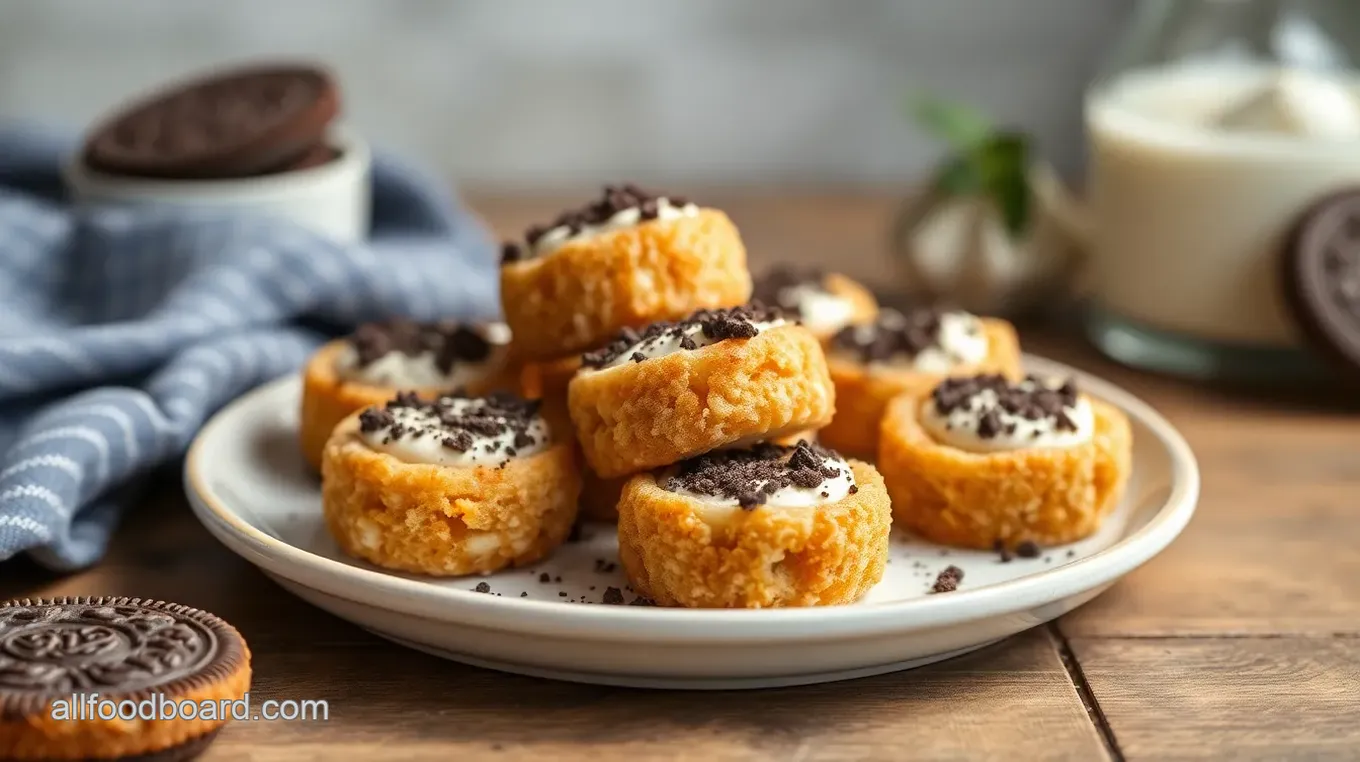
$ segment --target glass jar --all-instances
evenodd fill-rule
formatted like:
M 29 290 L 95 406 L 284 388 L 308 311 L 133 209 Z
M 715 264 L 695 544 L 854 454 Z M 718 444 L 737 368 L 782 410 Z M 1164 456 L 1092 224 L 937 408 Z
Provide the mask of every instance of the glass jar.
M 1307 352 L 1283 294 L 1278 261 L 1292 226 L 1309 206 L 1341 189 L 1360 185 L 1360 72 L 1355 71 L 1360 4 L 1349 0 L 1143 0 L 1112 57 L 1087 94 L 1085 117 L 1090 148 L 1091 302 L 1086 325 L 1088 336 L 1110 357 L 1130 365 L 1192 377 L 1277 381 L 1321 376 L 1323 366 Z

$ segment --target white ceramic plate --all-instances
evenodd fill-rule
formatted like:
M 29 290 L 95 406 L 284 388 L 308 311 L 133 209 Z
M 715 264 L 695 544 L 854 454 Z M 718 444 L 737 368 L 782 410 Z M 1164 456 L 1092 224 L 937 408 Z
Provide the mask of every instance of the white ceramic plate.
M 535 567 L 481 578 L 438 580 L 387 572 L 343 555 L 327 533 L 320 512 L 319 483 L 298 454 L 295 442 L 300 383 L 295 377 L 275 381 L 237 400 L 210 421 L 190 449 L 185 468 L 186 489 L 197 516 L 218 539 L 301 598 L 391 640 L 458 661 L 508 671 L 578 681 L 643 687 L 752 688 L 830 681 L 911 668 L 970 651 L 1052 619 L 1090 600 L 1113 582 L 1159 553 L 1178 535 L 1193 513 L 1200 482 L 1192 451 L 1170 424 L 1143 402 L 1106 382 L 1077 373 L 1086 390 L 1119 406 L 1130 415 L 1134 437 L 1133 471 L 1125 500 L 1096 536 L 1070 546 L 1046 549 L 1040 558 L 1002 562 L 995 553 L 953 550 L 895 535 L 886 578 L 859 604 L 835 607 L 763 610 L 682 610 L 601 604 L 606 589 L 616 587 L 633 600 L 615 560 L 615 536 L 610 526 L 593 527 Z M 952 563 L 966 572 L 957 592 L 927 595 L 938 572 Z M 1074 373 L 1070 368 L 1037 358 L 1026 358 L 1032 372 Z M 474 592 L 479 581 L 489 584 L 491 593 Z

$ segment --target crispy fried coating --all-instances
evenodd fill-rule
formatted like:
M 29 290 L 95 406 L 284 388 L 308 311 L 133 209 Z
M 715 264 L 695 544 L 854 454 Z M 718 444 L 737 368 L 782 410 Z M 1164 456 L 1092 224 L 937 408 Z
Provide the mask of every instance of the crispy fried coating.
M 591 467 L 602 478 L 616 477 L 673 463 L 723 446 L 779 438 L 827 423 L 835 409 L 835 395 L 821 346 L 810 332 L 800 326 L 784 325 L 767 330 L 750 339 L 730 339 L 696 349 L 603 370 L 576 374 L 569 386 L 568 404 L 578 440 Z
M 894 368 L 870 367 L 833 355 L 828 358 L 831 376 L 837 390 L 837 411 L 831 422 L 819 432 L 820 443 L 849 456 L 870 459 L 877 457 L 880 421 L 889 402 L 902 393 L 931 390 L 944 376 Z M 999 319 L 983 318 L 983 326 L 988 337 L 989 355 L 983 363 L 957 369 L 952 375 L 969 375 L 977 373 L 1000 373 L 1017 380 L 1023 377 L 1019 344 L 1014 328 L 1007 322 Z
M 308 463 L 319 470 L 323 448 L 337 425 L 351 414 L 364 408 L 382 404 L 392 399 L 400 389 L 344 380 L 337 371 L 336 364 L 345 347 L 345 340 L 341 339 L 325 344 L 309 360 L 303 371 L 303 389 L 300 413 L 299 432 L 301 451 Z M 514 379 L 519 374 L 508 365 L 494 369 L 478 382 L 467 385 L 467 392 L 477 395 L 514 387 Z M 435 396 L 447 390 L 440 388 L 412 389 L 423 396 Z
M 581 480 L 571 443 L 562 441 L 537 454 L 509 460 L 504 466 L 478 465 L 463 467 L 408 463 L 370 448 L 359 435 L 357 414 L 342 421 L 325 447 L 322 466 L 322 505 L 328 529 L 346 553 L 386 568 L 438 576 L 482 574 L 533 563 L 548 555 L 566 539 L 576 516 Z
M 546 255 L 503 265 L 501 271 L 502 308 L 515 337 L 516 350 L 523 359 L 550 359 L 602 345 L 625 327 L 639 327 L 656 321 L 682 318 L 697 309 L 736 306 L 749 300 L 752 285 L 746 262 L 746 253 L 735 224 L 720 210 L 702 209 L 697 216 L 653 221 L 567 243 Z
M 1069 543 L 1091 535 L 1119 502 L 1131 469 L 1131 430 L 1125 413 L 1106 403 L 1091 398 L 1096 427 L 1091 442 L 1069 448 L 1035 448 L 993 453 L 972 453 L 936 442 L 919 422 L 921 409 L 928 399 L 929 391 L 904 394 L 891 403 L 883 420 L 879 466 L 891 497 L 895 521 L 935 543 L 987 550 L 999 541 L 1009 548 L 1029 540 L 1043 546 Z
M 845 604 L 858 600 L 881 579 L 888 558 L 891 510 L 882 479 L 873 466 L 857 461 L 849 462 L 858 490 L 835 503 L 812 507 L 785 508 L 761 506 L 749 511 L 735 507 L 713 506 L 660 487 L 657 472 L 644 472 L 627 480 L 619 506 L 618 536 L 621 562 L 634 590 L 661 605 L 701 608 L 757 608 Z

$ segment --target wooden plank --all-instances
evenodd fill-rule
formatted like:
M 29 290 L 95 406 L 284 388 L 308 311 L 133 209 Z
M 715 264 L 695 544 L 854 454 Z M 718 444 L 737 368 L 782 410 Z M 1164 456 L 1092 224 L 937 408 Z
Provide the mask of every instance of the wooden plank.
M 1319 392 L 1310 399 L 1209 388 L 1123 369 L 1072 340 L 1031 333 L 1031 345 L 1130 389 L 1158 408 L 1183 434 L 1197 456 L 1203 481 L 1198 513 L 1180 539 L 1160 557 L 1136 571 L 1096 601 L 1064 619 L 1061 626 L 1068 635 L 1287 634 L 1360 633 L 1360 554 L 1344 551 L 1360 544 L 1360 523 L 1354 520 L 1360 487 L 1360 418 L 1347 406 Z
M 330 722 L 235 723 L 224 733 L 204 760 L 320 760 L 350 758 L 406 760 L 545 759 L 588 762 L 666 760 L 850 760 L 1102 759 L 1104 752 L 1045 631 L 1032 632 L 981 652 L 919 671 L 835 684 L 753 692 L 694 693 L 632 690 L 568 684 L 500 674 L 450 663 L 374 641 L 362 647 L 273 649 L 257 654 L 256 699 L 327 699 L 330 706 Z
M 254 567 L 217 542 L 195 518 L 175 482 L 159 478 L 157 491 L 127 515 L 105 560 L 93 568 L 70 575 L 55 575 L 25 561 L 15 561 L 0 576 L 0 598 L 114 595 L 167 600 L 208 610 L 232 622 L 257 650 L 274 642 L 298 643 L 314 637 L 325 643 L 372 643 L 371 635 L 289 595 Z
M 256 651 L 257 698 L 325 698 L 333 703 L 330 723 L 241 723 L 229 729 L 205 759 L 228 760 L 523 758 L 607 759 L 1100 759 L 1105 751 L 1046 633 L 1031 633 L 975 655 L 924 670 L 842 684 L 760 692 L 693 694 L 630 691 L 552 683 L 462 667 L 394 647 L 293 598 L 212 539 L 189 514 L 171 471 L 155 479 L 160 493 L 128 517 L 108 560 L 92 570 L 59 579 L 24 562 L 6 564 L 0 574 L 0 596 L 121 594 L 170 599 L 218 612 L 240 627 Z M 1201 509 L 1186 533 L 1169 551 L 1060 624 L 1127 758 L 1356 758 L 1357 641 L 1353 638 L 1297 637 L 1360 632 L 1360 553 L 1360 523 L 1353 520 L 1360 483 L 1360 400 L 1332 394 L 1265 395 L 1210 388 L 1119 368 L 1076 340 L 1070 328 L 1022 332 L 1027 348 L 1104 376 L 1149 401 L 1182 430 L 1199 458 L 1205 484 Z M 754 270 L 776 261 L 830 263 L 883 291 L 896 288 L 885 240 L 896 198 L 822 193 L 777 196 L 695 191 L 692 195 L 726 209 L 741 227 Z M 591 188 L 576 196 L 473 199 L 500 234 L 510 235 L 590 196 Z M 1274 639 L 1163 639 L 1150 635 L 1288 634 Z
M 1355 720 L 1360 710 L 1360 642 L 1352 638 L 1296 638 L 1150 639 L 1073 639 L 1071 645 L 1082 665 L 1083 672 L 1126 760 L 1355 760 L 1360 746 L 1360 726 Z
M 932 759 L 1100 759 L 1103 748 L 1046 632 L 1037 630 L 973 655 L 921 670 L 838 684 L 758 692 L 704 693 L 652 692 L 573 685 L 513 676 L 457 665 L 394 646 L 292 597 L 217 543 L 193 517 L 171 483 L 129 516 L 107 561 L 92 570 L 59 579 L 28 565 L 0 577 L 0 596 L 114 594 L 168 599 L 205 608 L 225 617 L 242 631 L 254 651 L 255 699 L 325 699 L 331 704 L 329 723 L 241 722 L 227 729 L 204 760 L 477 759 L 650 760 L 689 755 L 696 759 L 898 760 L 906 753 Z

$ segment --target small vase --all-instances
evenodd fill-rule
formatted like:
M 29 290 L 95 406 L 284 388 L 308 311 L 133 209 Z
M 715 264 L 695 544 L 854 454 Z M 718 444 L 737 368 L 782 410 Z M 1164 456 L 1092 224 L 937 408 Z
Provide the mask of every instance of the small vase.
M 1065 299 L 1073 287 L 1090 235 L 1085 213 L 1048 164 L 1034 164 L 1028 172 L 1032 218 L 1021 235 L 1011 235 L 992 197 L 981 194 L 955 195 L 932 190 L 909 202 L 898 215 L 893 232 L 893 248 L 904 289 L 916 301 L 949 304 L 980 314 L 1022 319 Z

